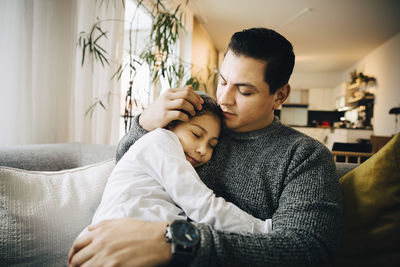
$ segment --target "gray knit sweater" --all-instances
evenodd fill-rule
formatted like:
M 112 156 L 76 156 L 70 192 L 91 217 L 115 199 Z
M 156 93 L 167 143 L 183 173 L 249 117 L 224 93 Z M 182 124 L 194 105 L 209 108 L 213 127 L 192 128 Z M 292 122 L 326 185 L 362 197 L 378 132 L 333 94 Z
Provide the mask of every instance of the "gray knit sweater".
M 268 234 L 240 234 L 217 231 L 208 225 L 198 224 L 201 234 L 201 243 L 191 266 L 333 266 L 335 249 L 338 245 L 343 225 L 341 196 L 334 163 L 328 149 L 317 141 L 293 129 L 282 124 L 275 118 L 274 122 L 263 129 L 246 133 L 236 133 L 225 129 L 210 161 L 197 169 L 202 181 L 218 195 L 233 203 L 254 216 L 264 220 L 272 217 L 273 232 Z M 131 145 L 146 132 L 138 123 L 137 117 L 133 128 L 120 142 L 117 151 L 118 161 Z

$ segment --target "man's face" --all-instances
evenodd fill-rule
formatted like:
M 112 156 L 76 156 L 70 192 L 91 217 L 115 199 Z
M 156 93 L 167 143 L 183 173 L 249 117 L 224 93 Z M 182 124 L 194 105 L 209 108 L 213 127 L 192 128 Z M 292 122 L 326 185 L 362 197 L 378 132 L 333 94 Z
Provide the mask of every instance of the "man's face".
M 176 134 L 183 148 L 187 160 L 195 167 L 197 167 L 205 163 L 210 160 L 215 146 L 217 145 L 220 132 L 220 121 L 216 116 L 207 113 L 193 117 L 189 122 L 185 123 L 181 122 L 169 129 Z
M 273 121 L 274 115 L 273 110 L 279 107 L 278 92 L 270 96 L 269 86 L 264 80 L 264 72 L 267 62 L 248 57 L 235 55 L 232 51 L 228 51 L 221 66 L 220 79 L 217 90 L 217 101 L 224 113 L 224 123 L 230 129 L 237 132 L 247 132 L 257 130 L 265 127 Z

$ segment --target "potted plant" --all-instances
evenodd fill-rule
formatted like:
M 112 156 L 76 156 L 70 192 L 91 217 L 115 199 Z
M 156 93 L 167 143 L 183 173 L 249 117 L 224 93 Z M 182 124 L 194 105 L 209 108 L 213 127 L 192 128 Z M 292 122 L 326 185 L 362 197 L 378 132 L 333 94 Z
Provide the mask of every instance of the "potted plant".
M 183 19 L 184 15 L 184 6 L 188 5 L 188 0 L 184 0 L 174 8 L 168 9 L 165 5 L 163 0 L 155 0 L 152 6 L 145 5 L 143 0 L 139 0 L 136 7 L 143 7 L 147 9 L 153 18 L 151 30 L 148 37 L 149 41 L 144 50 L 140 52 L 140 60 L 135 56 L 136 48 L 134 47 L 133 34 L 133 20 L 130 22 L 128 63 L 121 63 L 111 79 L 120 79 L 123 72 L 129 71 L 129 85 L 125 94 L 124 113 L 123 115 L 126 133 L 131 128 L 133 115 L 133 109 L 142 106 L 141 102 L 133 97 L 136 69 L 137 64 L 147 63 L 150 69 L 153 83 L 156 83 L 160 77 L 166 78 L 170 87 L 175 87 L 192 84 L 194 89 L 200 89 L 207 90 L 206 83 L 211 79 L 216 80 L 216 76 L 215 71 L 209 71 L 208 80 L 204 82 L 195 77 L 190 77 L 185 83 L 183 79 L 190 70 L 190 64 L 184 62 L 173 53 L 173 47 L 179 38 L 180 34 L 184 31 Z M 110 20 L 98 20 L 92 25 L 91 30 L 87 33 L 83 31 L 79 33 L 78 45 L 82 52 L 82 66 L 85 62 L 85 58 L 90 55 L 99 63 L 104 67 L 108 67 L 107 51 L 99 45 L 99 41 L 107 37 L 107 32 L 101 28 L 102 22 Z M 90 106 L 86 113 L 92 115 L 95 108 L 99 105 L 106 110 L 106 107 L 102 99 L 95 99 L 94 103 Z M 111 0 L 101 0 L 100 5 L 105 3 L 108 5 Z M 121 2 L 125 4 L 124 0 Z

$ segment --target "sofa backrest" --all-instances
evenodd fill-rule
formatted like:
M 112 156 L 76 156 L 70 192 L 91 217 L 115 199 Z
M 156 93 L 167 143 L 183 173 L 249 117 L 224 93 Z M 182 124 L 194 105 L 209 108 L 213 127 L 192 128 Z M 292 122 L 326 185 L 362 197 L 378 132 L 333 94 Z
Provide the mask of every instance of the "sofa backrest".
M 63 143 L 61 144 L 43 144 L 27 145 L 4 147 L 0 147 L 0 166 L 4 166 L 33 171 L 56 171 L 80 167 L 99 162 L 112 158 L 115 158 L 116 150 L 116 146 L 95 144 L 69 143 Z M 337 162 L 336 165 L 338 179 L 351 170 L 358 166 L 358 164 Z
M 110 159 L 115 158 L 116 146 L 95 144 L 69 143 L 63 143 L 61 144 L 41 144 L 0 147 L 0 166 L 4 166 L 33 171 L 56 171 L 80 167 Z

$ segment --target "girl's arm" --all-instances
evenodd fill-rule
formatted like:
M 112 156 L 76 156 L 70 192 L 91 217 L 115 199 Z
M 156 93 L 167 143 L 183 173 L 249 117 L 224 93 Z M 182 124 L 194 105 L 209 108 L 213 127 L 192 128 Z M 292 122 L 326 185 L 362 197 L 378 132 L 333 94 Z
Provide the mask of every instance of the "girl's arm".
M 264 221 L 256 218 L 245 212 L 232 203 L 226 201 L 222 198 L 215 195 L 201 180 L 193 167 L 186 159 L 182 148 L 177 137 L 172 132 L 162 129 L 152 132 L 151 139 L 142 139 L 137 142 L 144 141 L 138 149 L 140 150 L 139 156 L 135 160 L 140 161 L 140 166 L 161 184 L 165 189 L 171 198 L 186 214 L 191 219 L 196 222 L 205 223 L 212 225 L 217 229 L 234 232 L 251 232 L 266 233 L 271 231 L 271 220 Z

